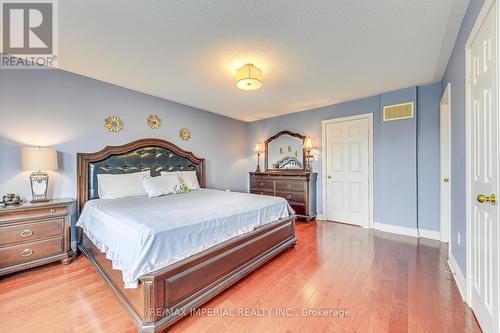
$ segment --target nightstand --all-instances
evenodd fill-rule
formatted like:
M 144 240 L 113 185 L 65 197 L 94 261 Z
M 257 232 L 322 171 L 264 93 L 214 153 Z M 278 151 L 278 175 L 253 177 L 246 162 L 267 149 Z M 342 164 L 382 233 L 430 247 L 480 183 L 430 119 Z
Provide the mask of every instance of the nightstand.
M 0 205 L 0 275 L 6 274 L 41 265 L 60 260 L 64 264 L 68 264 L 72 261 L 74 254 L 70 246 L 71 241 L 70 234 L 72 216 L 75 210 L 74 199 L 55 199 L 47 202 L 35 203 L 26 203 L 15 206 L 6 206 Z

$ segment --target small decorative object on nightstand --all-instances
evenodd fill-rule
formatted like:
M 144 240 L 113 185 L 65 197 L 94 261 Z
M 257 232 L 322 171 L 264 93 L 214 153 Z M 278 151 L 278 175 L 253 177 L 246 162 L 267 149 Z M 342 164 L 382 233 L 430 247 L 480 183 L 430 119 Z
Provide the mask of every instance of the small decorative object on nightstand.
M 309 172 L 313 171 L 312 170 L 310 162 L 310 160 L 313 156 L 311 155 L 311 151 L 314 147 L 313 146 L 313 142 L 311 137 L 306 137 L 303 148 L 306 150 L 306 166 L 305 170 Z
M 19 195 L 17 195 L 13 193 L 8 193 L 2 197 L 2 201 L 3 205 L 8 206 L 20 205 L 23 202 Z
M 60 260 L 64 264 L 68 264 L 72 261 L 74 254 L 70 247 L 71 235 L 70 237 L 71 218 L 74 213 L 74 201 L 70 199 L 60 199 L 39 203 L 29 203 L 13 206 L 0 206 L 0 276 L 6 274 Z
M 256 172 L 260 172 L 260 155 L 263 151 L 262 145 L 259 143 L 258 143 L 255 145 L 254 152 L 258 153 L 257 154 L 257 165 L 255 173 Z
M 29 147 L 23 147 L 21 154 L 21 165 L 23 170 L 33 171 L 30 177 L 32 196 L 32 202 L 44 202 L 48 201 L 47 197 L 47 193 L 49 176 L 45 171 L 58 169 L 57 151 L 53 148 Z

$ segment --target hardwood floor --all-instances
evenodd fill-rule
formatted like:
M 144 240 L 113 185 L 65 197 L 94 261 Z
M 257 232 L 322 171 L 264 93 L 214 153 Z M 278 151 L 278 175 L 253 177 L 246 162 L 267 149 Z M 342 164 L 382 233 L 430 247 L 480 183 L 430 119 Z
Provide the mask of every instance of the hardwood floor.
M 436 241 L 401 236 L 335 223 L 318 221 L 309 224 L 297 223 L 298 244 L 295 249 L 287 251 L 247 277 L 200 309 L 209 314 L 189 316 L 172 327 L 171 332 L 429 332 L 481 332 L 472 313 L 462 301 L 446 263 L 447 249 Z M 121 305 L 85 257 L 81 256 L 70 265 L 53 264 L 23 272 L 0 280 L 0 332 L 136 332 L 137 328 Z M 333 310 L 325 316 L 305 316 L 302 311 L 309 311 L 319 315 L 319 309 Z M 335 309 L 347 310 L 349 314 L 342 317 Z

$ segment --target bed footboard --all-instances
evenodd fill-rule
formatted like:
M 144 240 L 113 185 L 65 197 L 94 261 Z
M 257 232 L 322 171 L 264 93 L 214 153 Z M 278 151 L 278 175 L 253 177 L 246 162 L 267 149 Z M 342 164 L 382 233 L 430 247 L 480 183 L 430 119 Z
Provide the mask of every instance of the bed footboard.
M 295 215 L 266 225 L 252 232 L 220 244 L 168 267 L 143 276 L 139 288 L 135 289 L 124 289 L 120 272 L 111 269 L 111 262 L 101 256 L 84 234 L 80 248 L 95 266 L 139 325 L 141 332 L 162 332 L 177 321 L 221 292 L 286 249 L 294 246 L 296 242 L 295 231 Z

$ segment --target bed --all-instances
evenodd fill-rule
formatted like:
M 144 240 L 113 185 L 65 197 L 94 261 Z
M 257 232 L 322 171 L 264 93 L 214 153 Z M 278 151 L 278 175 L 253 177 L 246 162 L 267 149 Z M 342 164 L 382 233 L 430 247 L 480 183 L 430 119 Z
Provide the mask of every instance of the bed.
M 78 228 L 79 250 L 85 254 L 138 324 L 142 332 L 161 332 L 189 313 L 286 249 L 295 246 L 295 216 L 284 212 L 282 203 L 277 198 L 243 193 L 236 193 L 206 189 L 205 161 L 162 139 L 142 139 L 120 146 L 107 147 L 97 153 L 81 153 L 77 154 L 78 180 L 78 211 L 87 223 L 80 223 Z M 196 171 L 201 189 L 196 191 L 155 198 L 138 197 L 109 200 L 98 199 L 98 174 L 110 174 L 133 173 L 148 170 L 152 176 L 171 171 Z M 140 252 L 123 244 L 140 244 Z M 109 235 L 117 235 L 114 243 Z

